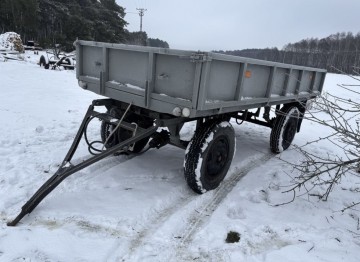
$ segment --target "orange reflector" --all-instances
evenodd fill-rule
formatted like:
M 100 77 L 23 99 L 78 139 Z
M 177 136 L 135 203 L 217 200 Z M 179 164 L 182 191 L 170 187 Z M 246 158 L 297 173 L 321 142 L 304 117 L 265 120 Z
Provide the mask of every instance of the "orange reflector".
M 252 72 L 248 70 L 245 72 L 245 77 L 247 78 L 251 78 L 252 74 Z

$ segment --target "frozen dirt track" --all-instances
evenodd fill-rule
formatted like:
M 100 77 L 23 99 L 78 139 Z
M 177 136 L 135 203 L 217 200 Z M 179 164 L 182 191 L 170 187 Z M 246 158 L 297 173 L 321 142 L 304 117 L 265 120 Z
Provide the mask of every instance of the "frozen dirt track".
M 315 198 L 299 197 L 293 204 L 277 207 L 273 205 L 289 201 L 293 195 L 283 194 L 284 186 L 289 184 L 292 168 L 269 152 L 270 129 L 245 123 L 239 127 L 233 122 L 237 137 L 236 154 L 227 176 L 219 188 L 203 195 L 197 195 L 187 187 L 183 174 L 184 151 L 170 146 L 135 157 L 121 156 L 107 158 L 69 177 L 42 202 L 30 215 L 25 217 L 17 227 L 8 228 L 5 223 L 14 217 L 26 201 L 48 177 L 54 173 L 65 156 L 89 103 L 100 97 L 78 88 L 74 72 L 66 71 L 48 71 L 40 68 L 33 62 L 37 59 L 32 55 L 27 62 L 0 62 L 0 211 L 0 261 L 224 261 L 358 261 L 360 254 L 360 231 L 356 228 L 360 213 L 350 210 L 344 213 L 338 212 L 344 205 L 358 198 L 356 194 L 360 181 L 353 177 L 345 177 L 341 186 L 334 190 L 333 195 L 328 202 L 318 202 Z M 294 144 L 301 145 L 327 131 L 316 125 L 305 121 L 301 131 L 295 138 Z M 334 88 L 338 82 L 349 82 L 345 76 L 328 75 L 325 88 Z M 325 143 L 311 148 L 318 154 L 336 153 L 331 144 Z M 238 231 L 241 235 L 240 242 L 232 244 L 224 243 L 228 231 Z M 302 157 L 292 147 L 280 156 L 289 161 L 297 161 Z M 93 139 L 98 139 L 100 123 L 94 122 L 89 131 Z M 83 142 L 75 160 L 80 161 L 89 155 Z M 191 137 L 194 128 L 190 123 L 182 132 L 184 137 Z

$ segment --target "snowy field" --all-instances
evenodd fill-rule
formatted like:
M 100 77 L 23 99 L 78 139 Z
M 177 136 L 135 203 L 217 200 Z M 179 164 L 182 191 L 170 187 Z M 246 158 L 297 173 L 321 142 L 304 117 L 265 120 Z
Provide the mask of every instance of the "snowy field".
M 352 176 L 344 177 L 341 185 L 335 188 L 327 203 L 305 196 L 299 197 L 291 204 L 274 207 L 292 199 L 292 194 L 282 193 L 290 183 L 292 168 L 270 152 L 269 145 L 270 129 L 248 123 L 239 126 L 232 122 L 236 131 L 237 140 L 235 157 L 225 180 L 218 189 L 202 195 L 195 194 L 187 186 L 183 176 L 184 151 L 171 146 L 149 151 L 145 154 L 134 158 L 127 156 L 111 156 L 69 177 L 55 190 L 29 215 L 22 220 L 17 227 L 7 227 L 5 223 L 15 217 L 23 205 L 46 179 L 55 172 L 70 146 L 79 125 L 91 101 L 99 97 L 78 87 L 75 72 L 43 70 L 36 64 L 37 56 L 32 55 L 24 62 L 14 61 L 0 62 L 0 261 L 211 261 L 337 261 L 356 262 L 360 260 L 359 212 L 355 210 L 339 211 L 346 205 L 359 200 L 360 178 Z M 328 134 L 328 130 L 312 122 L 304 121 L 301 132 L 295 137 L 294 144 L 302 145 L 309 141 Z M 354 96 L 336 86 L 337 83 L 353 83 L 347 76 L 328 74 L 325 84 L 325 89 L 342 96 Z M 321 155 L 341 153 L 331 143 L 323 142 L 307 147 L 311 152 Z M 281 158 L 295 163 L 303 158 L 293 147 L 281 154 Z M 228 244 L 224 241 L 229 231 L 239 232 L 241 236 L 239 243 Z M 80 160 L 89 155 L 83 142 L 75 159 Z M 91 127 L 91 135 L 97 138 L 100 125 Z M 188 125 L 183 132 L 184 137 L 192 135 L 192 126 Z

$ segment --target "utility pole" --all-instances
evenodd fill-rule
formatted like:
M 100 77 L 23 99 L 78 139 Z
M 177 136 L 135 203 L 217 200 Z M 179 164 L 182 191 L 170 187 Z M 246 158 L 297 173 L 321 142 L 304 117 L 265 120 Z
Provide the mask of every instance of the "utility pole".
M 147 11 L 147 9 L 141 8 L 137 8 L 138 12 L 139 10 L 140 22 L 140 32 L 142 32 L 142 21 L 145 11 Z

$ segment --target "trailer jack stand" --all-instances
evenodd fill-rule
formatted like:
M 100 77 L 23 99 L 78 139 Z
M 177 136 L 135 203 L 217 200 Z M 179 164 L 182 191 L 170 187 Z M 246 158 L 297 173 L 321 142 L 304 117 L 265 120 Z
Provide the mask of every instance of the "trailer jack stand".
M 76 172 L 81 170 L 106 157 L 114 154 L 122 149 L 131 145 L 142 139 L 152 136 L 156 131 L 158 127 L 156 124 L 146 129 L 138 127 L 134 136 L 129 138 L 110 148 L 105 150 L 98 154 L 78 164 L 74 165 L 71 164 L 71 160 L 77 149 L 81 139 L 85 131 L 87 123 L 91 118 L 96 117 L 100 119 L 103 114 L 94 111 L 94 107 L 100 105 L 100 106 L 104 105 L 103 100 L 94 100 L 90 106 L 80 126 L 76 136 L 64 160 L 59 168 L 52 177 L 49 178 L 23 206 L 20 213 L 18 215 L 13 221 L 7 223 L 8 226 L 16 226 L 21 219 L 26 215 L 31 213 L 47 195 L 51 192 L 65 179 Z M 125 128 L 131 128 L 131 124 L 124 122 L 120 125 Z

